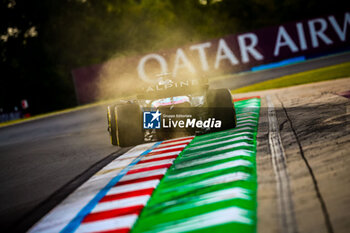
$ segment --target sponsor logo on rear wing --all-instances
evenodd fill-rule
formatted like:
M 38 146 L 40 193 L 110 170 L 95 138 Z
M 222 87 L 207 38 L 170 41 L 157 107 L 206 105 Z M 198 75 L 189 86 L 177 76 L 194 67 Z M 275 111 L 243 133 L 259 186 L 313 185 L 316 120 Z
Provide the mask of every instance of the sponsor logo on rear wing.
M 163 91 L 176 88 L 196 87 L 197 87 L 201 84 L 198 80 L 192 79 L 194 80 L 188 80 L 173 82 L 175 81 L 170 81 L 162 83 L 159 83 L 155 85 L 151 85 L 143 88 L 143 91 L 148 92 Z

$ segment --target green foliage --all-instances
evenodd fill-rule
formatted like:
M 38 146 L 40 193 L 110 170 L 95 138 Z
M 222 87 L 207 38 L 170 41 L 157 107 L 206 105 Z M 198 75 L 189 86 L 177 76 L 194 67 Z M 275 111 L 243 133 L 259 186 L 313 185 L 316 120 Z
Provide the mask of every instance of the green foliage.
M 165 49 L 218 37 L 229 34 L 241 32 L 294 20 L 342 11 L 349 8 L 349 4 L 342 1 L 310 0 L 306 1 L 298 0 L 168 0 L 35 0 L 2 0 L 0 7 L 0 36 L 7 36 L 9 28 L 15 28 L 19 31 L 5 40 L 0 38 L 0 67 L 2 72 L 0 83 L 0 108 L 5 106 L 18 106 L 21 99 L 28 99 L 34 114 L 68 107 L 76 105 L 74 87 L 70 71 L 78 67 L 101 63 L 113 57 L 126 56 Z M 35 27 L 36 35 L 28 36 L 29 29 Z
M 240 93 L 256 91 L 285 87 L 304 84 L 329 80 L 337 79 L 341 78 L 350 77 L 350 62 L 346 62 L 348 63 L 343 63 L 339 65 L 335 65 L 331 66 L 303 72 L 295 74 L 289 75 L 284 76 L 279 78 L 270 80 L 240 88 L 233 90 L 232 93 Z

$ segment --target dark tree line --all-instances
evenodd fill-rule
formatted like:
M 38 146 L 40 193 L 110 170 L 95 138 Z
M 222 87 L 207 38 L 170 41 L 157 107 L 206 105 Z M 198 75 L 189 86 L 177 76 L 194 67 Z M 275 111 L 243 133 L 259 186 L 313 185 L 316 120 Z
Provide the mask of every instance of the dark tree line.
M 164 49 L 234 33 L 247 31 L 290 21 L 350 10 L 348 2 L 337 0 L 330 1 L 322 0 L 144 0 L 2 0 L 0 7 L 0 54 L 1 58 L 0 69 L 0 108 L 12 108 L 19 105 L 21 99 L 28 99 L 32 113 L 40 113 L 75 106 L 76 102 L 71 70 L 75 68 L 103 62 L 115 56 L 127 56 L 157 50 Z

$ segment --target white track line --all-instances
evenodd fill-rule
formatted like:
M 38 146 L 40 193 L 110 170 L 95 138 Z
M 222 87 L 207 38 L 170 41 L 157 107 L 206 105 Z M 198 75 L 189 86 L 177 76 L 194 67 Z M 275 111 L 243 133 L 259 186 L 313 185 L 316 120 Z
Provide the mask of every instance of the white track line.
M 161 169 L 153 170 L 149 171 L 141 172 L 133 174 L 128 174 L 123 177 L 120 181 L 122 182 L 123 181 L 135 180 L 141 178 L 152 176 L 159 175 L 164 175 L 168 169 L 167 168 L 163 168 Z
M 186 232 L 203 229 L 209 227 L 223 224 L 232 222 L 236 222 L 242 224 L 254 224 L 250 217 L 251 213 L 247 210 L 237 207 L 230 207 L 228 208 L 222 209 L 203 214 L 192 217 L 185 218 L 181 221 L 174 221 L 170 223 L 172 226 L 171 228 L 155 229 L 154 232 L 171 233 Z
M 278 205 L 279 209 L 280 221 L 281 232 L 292 233 L 297 232 L 297 227 L 295 217 L 294 215 L 293 202 L 291 194 L 288 175 L 286 161 L 286 157 L 282 142 L 279 131 L 278 123 L 275 110 L 270 96 L 266 97 L 268 108 L 269 132 L 269 142 L 271 154 L 272 162 L 274 170 L 276 180 Z
M 129 184 L 117 186 L 112 188 L 108 191 L 107 195 L 111 195 L 121 193 L 133 191 L 136 191 L 142 189 L 150 188 L 154 188 L 158 185 L 159 181 L 160 180 L 149 180 L 151 181 L 140 182 L 136 184 Z
M 202 149 L 207 147 L 216 146 L 218 147 L 219 145 L 227 143 L 232 142 L 232 144 L 228 145 L 231 148 L 235 146 L 235 147 L 244 146 L 254 146 L 254 145 L 244 142 L 237 142 L 235 141 L 239 141 L 235 138 L 233 139 L 227 140 L 219 142 L 211 143 L 206 145 L 202 145 L 188 148 L 187 151 L 194 151 L 200 149 Z M 247 138 L 247 142 L 248 140 L 250 138 Z M 221 147 L 224 148 L 226 147 Z M 252 138 L 251 140 L 253 140 Z M 233 143 L 234 141 L 235 143 Z
M 245 146 L 250 147 L 254 146 L 254 145 L 243 142 L 241 143 L 232 144 L 225 146 L 223 146 L 218 148 L 210 149 L 212 150 L 194 152 L 187 154 L 186 155 L 186 156 L 183 155 L 185 158 L 188 157 L 196 156 L 210 153 L 220 151 L 231 149 L 242 146 Z
M 143 195 L 139 196 L 127 198 L 111 201 L 98 203 L 95 208 L 90 212 L 93 213 L 110 210 L 127 207 L 130 207 L 132 202 L 132 205 L 146 205 L 146 204 L 150 197 L 150 195 Z
M 232 158 L 240 156 L 241 157 L 250 157 L 252 156 L 250 151 L 242 149 L 239 149 L 241 150 L 227 152 L 222 154 L 214 155 L 211 156 L 207 158 L 203 159 L 187 161 L 181 163 L 177 163 L 175 166 L 177 169 L 189 167 L 193 166 L 207 163 L 211 162 L 216 161 L 227 159 L 232 159 Z
M 254 165 L 249 161 L 241 159 L 237 160 L 236 160 L 223 163 L 217 165 L 213 165 L 209 167 L 199 169 L 188 171 L 187 171 L 173 175 L 168 176 L 168 179 L 178 178 L 182 178 L 187 177 L 198 175 L 220 170 L 227 169 L 229 168 L 232 169 L 239 166 L 250 167 Z
M 81 224 L 77 230 L 76 233 L 98 232 L 112 230 L 123 228 L 131 228 L 139 216 L 135 214 L 131 214 L 133 215 L 119 216 L 121 217 L 112 218 L 104 220 Z
M 173 152 L 169 152 L 155 155 L 149 154 L 151 155 L 147 155 L 141 160 L 145 162 L 146 161 L 152 159 L 161 158 L 169 156 L 176 156 L 181 152 L 179 151 L 175 151 Z
M 167 159 L 163 160 L 151 162 L 148 162 L 135 165 L 134 166 L 130 171 L 131 172 L 135 170 L 141 169 L 142 168 L 146 168 L 156 166 L 170 164 L 172 164 L 174 159 Z
M 187 139 L 182 141 L 168 142 L 164 142 L 164 145 L 163 143 L 158 146 L 157 148 L 161 148 L 170 146 L 178 144 L 182 144 L 191 142 L 193 139 L 194 138 L 189 138 L 191 139 Z
M 228 138 L 237 138 L 237 140 L 241 140 L 247 138 L 247 136 L 252 136 L 247 139 L 251 139 L 253 134 L 252 132 L 240 132 L 242 133 L 237 133 L 233 135 L 228 135 L 220 137 L 218 137 L 211 139 L 203 141 L 198 141 L 194 143 L 191 144 L 191 146 L 194 146 L 198 144 L 206 144 L 212 141 L 222 140 Z M 244 136 L 245 138 L 240 137 L 240 136 Z
M 186 148 L 187 144 L 182 145 L 180 144 L 182 143 L 176 143 L 181 145 L 173 145 L 169 146 L 166 147 L 166 146 L 159 148 L 157 147 L 156 149 L 152 150 L 153 153 L 158 152 L 164 151 L 167 150 L 178 149 L 180 152 L 185 146 Z

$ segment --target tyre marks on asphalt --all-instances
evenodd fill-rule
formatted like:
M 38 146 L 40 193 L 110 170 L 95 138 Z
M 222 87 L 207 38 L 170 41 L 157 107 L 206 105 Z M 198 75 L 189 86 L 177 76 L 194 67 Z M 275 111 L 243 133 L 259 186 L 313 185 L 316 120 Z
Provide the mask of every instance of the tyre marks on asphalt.
M 133 228 L 131 232 L 185 232 L 189 231 L 214 232 L 232 232 L 232 228 L 237 232 L 256 232 L 256 192 L 257 188 L 255 156 L 256 152 L 256 137 L 260 105 L 260 99 L 254 98 L 235 103 L 238 125 L 235 129 L 198 136 L 188 145 L 171 166 L 150 199 Z
M 277 97 L 282 106 L 284 112 L 289 123 L 296 141 L 299 148 L 300 155 L 306 166 L 312 180 L 312 181 L 316 195 L 321 207 L 323 216 L 324 218 L 326 228 L 328 233 L 332 233 L 334 232 L 333 228 L 328 209 L 327 208 L 325 201 L 322 194 L 321 193 L 316 177 L 312 168 L 308 160 L 305 155 L 300 141 L 292 121 L 283 103 L 279 98 L 277 95 Z M 346 92 L 349 94 L 350 92 Z
M 269 143 L 271 155 L 272 162 L 276 179 L 277 197 L 278 204 L 280 217 L 280 230 L 284 232 L 290 233 L 294 233 L 298 232 L 295 216 L 292 197 L 287 169 L 286 161 L 286 157 L 282 142 L 279 131 L 279 128 L 276 115 L 275 108 L 270 96 L 266 97 L 268 109 L 269 131 Z

